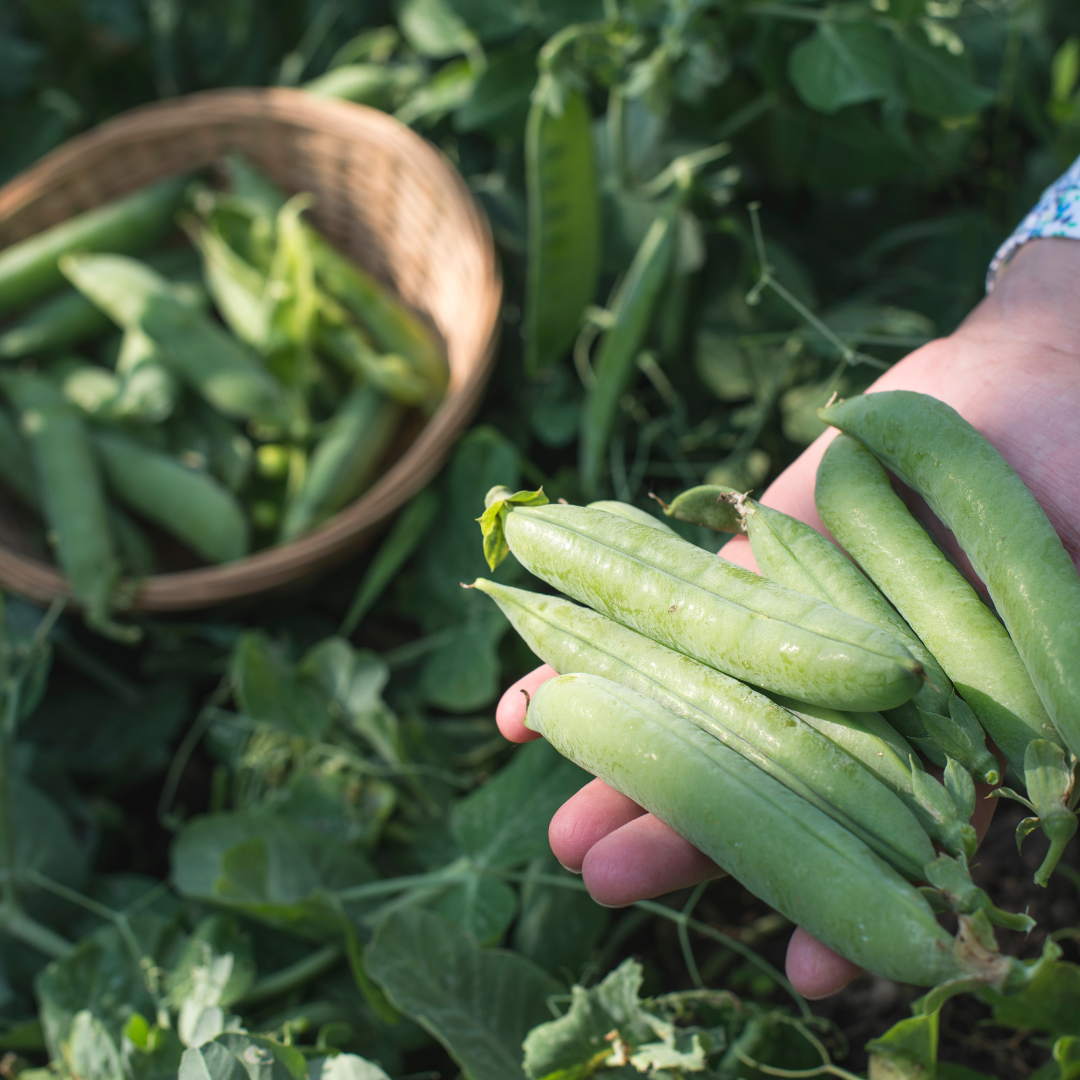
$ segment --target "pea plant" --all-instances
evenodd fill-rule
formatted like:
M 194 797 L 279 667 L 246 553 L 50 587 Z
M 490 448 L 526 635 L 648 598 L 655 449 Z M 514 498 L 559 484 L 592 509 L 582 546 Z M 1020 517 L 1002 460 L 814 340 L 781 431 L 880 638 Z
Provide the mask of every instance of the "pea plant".
M 231 611 L 140 623 L 140 645 L 100 639 L 69 614 L 5 597 L 0 655 L 0 1076 L 80 1078 L 468 1078 L 472 1080 L 809 1076 L 1066 1078 L 1080 1075 L 1080 872 L 1072 843 L 1043 891 L 1029 885 L 1044 850 L 1027 840 L 1019 873 L 1012 836 L 1021 811 L 1005 803 L 971 870 L 976 886 L 995 884 L 1011 911 L 1037 915 L 1037 931 L 1000 930 L 1001 948 L 1033 969 L 1022 994 L 918 992 L 865 975 L 832 1001 L 806 1003 L 782 974 L 789 921 L 726 879 L 617 911 L 600 907 L 549 852 L 547 821 L 589 777 L 541 741 L 512 750 L 493 723 L 499 692 L 537 663 L 494 603 L 460 584 L 485 576 L 503 596 L 539 584 L 515 558 L 488 572 L 476 522 L 491 486 L 543 488 L 552 502 L 615 498 L 644 511 L 701 482 L 758 491 L 825 428 L 816 411 L 835 393 L 851 397 L 913 348 L 952 330 L 982 295 L 986 265 L 1000 241 L 1080 149 L 1080 14 L 1069 0 L 550 0 L 403 0 L 399 3 L 71 0 L 63 14 L 27 0 L 0 12 L 0 178 L 9 178 L 73 134 L 134 104 L 220 85 L 289 85 L 383 109 L 424 134 L 455 164 L 488 215 L 501 259 L 506 294 L 498 363 L 476 421 L 441 472 L 371 550 L 307 590 Z M 683 537 L 714 551 L 722 537 L 670 517 Z

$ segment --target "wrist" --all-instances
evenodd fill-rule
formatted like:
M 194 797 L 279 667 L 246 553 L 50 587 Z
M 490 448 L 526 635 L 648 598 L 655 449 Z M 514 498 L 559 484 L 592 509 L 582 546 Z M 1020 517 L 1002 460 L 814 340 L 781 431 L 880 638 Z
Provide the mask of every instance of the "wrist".
M 954 337 L 980 344 L 1009 345 L 1026 349 L 1041 348 L 1080 357 L 1080 240 L 1061 238 L 1039 238 L 1024 244 L 998 278 L 994 290 L 973 311 L 955 332 Z

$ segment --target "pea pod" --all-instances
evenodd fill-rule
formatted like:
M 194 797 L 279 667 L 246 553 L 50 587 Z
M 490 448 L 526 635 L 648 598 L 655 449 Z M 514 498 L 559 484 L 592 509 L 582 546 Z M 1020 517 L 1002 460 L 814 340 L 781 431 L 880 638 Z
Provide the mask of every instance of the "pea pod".
M 932 654 L 870 580 L 838 548 L 809 525 L 743 496 L 732 496 L 733 502 L 741 512 L 757 565 L 764 575 L 798 592 L 814 596 L 886 630 L 902 643 L 922 666 L 925 678 L 922 687 L 912 700 L 887 717 L 903 734 L 922 740 L 918 745 L 923 748 L 929 736 L 919 710 L 939 716 L 950 716 L 951 683 Z M 1000 765 L 986 747 L 977 724 L 966 727 L 974 733 L 970 750 L 956 738 L 949 747 L 951 754 L 985 783 L 1000 783 Z M 938 764 L 946 764 L 938 751 Z
M 434 332 L 401 301 L 394 296 L 372 276 L 337 250 L 317 232 L 309 230 L 308 234 L 316 276 L 320 285 L 344 305 L 370 333 L 377 346 L 385 353 L 403 357 L 426 383 L 433 387 L 436 398 L 444 392 L 449 380 L 449 370 L 445 353 Z
M 133 327 L 124 332 L 115 367 L 120 383 L 117 395 L 112 404 L 111 415 L 113 419 L 145 424 L 155 424 L 165 420 L 172 414 L 180 394 L 178 382 L 164 362 L 161 348 L 139 328 Z
M 613 323 L 604 333 L 599 344 L 595 366 L 596 382 L 587 392 L 583 409 L 581 429 L 581 473 L 584 490 L 591 494 L 598 485 L 619 402 L 628 387 L 658 299 L 671 271 L 678 243 L 678 216 L 686 192 L 680 187 L 651 225 L 612 301 Z
M 441 395 L 448 383 L 449 371 L 445 354 L 435 335 L 421 319 L 370 274 L 338 251 L 320 234 L 309 226 L 304 226 L 317 280 L 322 289 L 346 307 L 370 332 L 378 347 L 386 353 L 403 357 L 426 383 L 435 388 L 435 397 Z M 241 201 L 246 201 L 251 210 L 273 221 L 286 201 L 286 196 L 265 176 L 238 155 L 227 157 L 227 167 L 233 189 Z
M 439 387 L 426 380 L 405 358 L 392 354 L 380 355 L 370 340 L 339 303 L 322 291 L 319 296 L 319 309 L 316 327 L 316 341 L 321 350 L 350 375 L 367 381 L 396 401 L 408 405 L 429 406 L 438 398 Z
M 952 531 L 988 591 L 1065 746 L 1080 757 L 1080 575 L 1046 515 L 1024 483 L 993 445 L 948 405 L 929 396 L 904 390 L 861 396 L 820 411 L 821 418 L 859 440 L 925 498 L 936 514 Z
M 588 504 L 587 508 L 607 512 L 633 522 L 651 527 L 669 535 L 678 535 L 671 527 L 650 513 L 631 504 L 613 500 L 598 500 Z
M 186 175 L 168 178 L 96 209 L 82 213 L 25 240 L 11 245 L 0 253 L 0 315 L 39 298 L 65 282 L 57 260 L 75 250 L 92 251 L 134 252 L 149 246 L 168 231 L 188 183 Z
M 76 600 L 83 606 L 88 624 L 116 638 L 131 640 L 138 634 L 130 628 L 119 627 L 108 615 L 121 570 L 111 536 L 102 480 L 87 429 L 77 410 L 64 399 L 59 387 L 42 375 L 24 373 L 0 374 L 0 386 L 18 411 L 20 426 L 29 443 L 45 517 L 61 568 L 67 577 Z
M 65 256 L 62 267 L 73 283 L 124 329 L 138 328 L 155 342 L 167 367 L 224 415 L 282 425 L 298 422 L 299 409 L 280 385 L 248 350 L 207 316 L 181 303 L 173 294 L 166 279 L 141 262 L 123 256 L 107 255 Z
M 215 229 L 203 225 L 193 218 L 186 218 L 183 222 L 184 230 L 202 255 L 204 280 L 217 308 L 226 324 L 239 339 L 261 352 L 267 351 L 269 336 L 268 308 L 265 300 L 266 276 L 233 251 Z
M 609 679 L 649 697 L 720 740 L 853 833 L 911 881 L 925 879 L 924 866 L 936 857 L 927 834 L 900 799 L 836 744 L 767 697 L 732 679 L 583 607 L 555 597 L 535 594 L 478 578 L 474 585 L 492 598 L 535 654 L 560 672 L 577 672 Z
M 142 517 L 160 526 L 209 562 L 220 563 L 234 560 L 246 554 L 249 546 L 248 526 L 240 507 L 230 492 L 207 474 L 186 467 L 171 457 L 117 432 L 97 431 L 94 441 L 108 484 L 119 500 Z
M 4 483 L 25 507 L 40 514 L 41 501 L 34 475 L 34 466 L 29 447 L 6 409 L 0 406 L 0 475 Z
M 564 505 L 515 505 L 515 501 L 543 498 L 529 493 L 513 497 L 498 487 L 487 494 L 488 509 L 481 521 L 492 566 L 500 553 L 498 534 L 528 570 L 569 596 L 648 637 L 744 681 L 835 708 L 874 710 L 899 704 L 918 690 L 920 668 L 907 651 L 885 632 L 817 600 L 797 594 L 680 539 L 600 511 Z
M 285 509 L 281 530 L 281 540 L 291 540 L 343 507 L 370 483 L 400 421 L 401 408 L 372 387 L 362 386 L 352 392 L 311 454 L 304 479 Z
M 16 359 L 39 353 L 63 350 L 107 331 L 114 325 L 109 317 L 81 293 L 73 288 L 64 288 L 49 297 L 0 334 L 0 359 Z M 170 251 L 146 258 L 147 263 L 170 278 L 178 295 L 196 304 L 205 305 L 205 296 L 190 277 L 194 268 L 186 251 Z
M 840 435 L 830 444 L 818 469 L 815 497 L 820 516 L 838 541 L 871 577 L 933 654 L 1017 774 L 1025 779 L 1025 753 L 1031 740 L 1060 741 L 1009 634 L 963 576 L 946 558 L 893 490 L 885 470 L 870 451 L 850 437 Z M 1052 845 L 1037 878 L 1046 879 L 1076 827 L 1076 819 L 1063 799 L 1037 805 L 1036 812 Z
M 877 713 L 839 712 L 776 695 L 774 700 L 833 742 L 866 768 L 901 799 L 915 815 L 930 837 L 938 841 L 952 854 L 973 854 L 977 844 L 976 834 L 969 822 L 971 810 L 959 807 L 947 788 L 924 771 L 909 744 Z
M 581 92 L 565 89 L 563 93 L 536 93 L 526 121 L 525 150 L 528 220 L 528 254 L 524 324 L 526 372 L 533 375 L 557 361 L 575 338 L 586 306 L 592 302 L 597 282 L 600 254 L 599 208 L 589 109 Z
M 745 532 L 745 527 L 737 508 L 724 497 L 737 494 L 736 490 L 723 485 L 701 485 L 682 492 L 669 504 L 661 503 L 666 516 L 708 528 L 718 532 L 735 534 Z
M 530 699 L 526 722 L 560 752 L 654 814 L 725 869 L 753 893 L 840 954 L 882 976 L 907 983 L 933 985 L 971 972 L 960 965 L 955 942 L 937 923 L 925 899 L 855 836 L 719 741 L 642 694 L 594 676 L 570 674 L 545 682 Z M 1002 960 L 998 977 L 1010 979 L 1019 961 Z

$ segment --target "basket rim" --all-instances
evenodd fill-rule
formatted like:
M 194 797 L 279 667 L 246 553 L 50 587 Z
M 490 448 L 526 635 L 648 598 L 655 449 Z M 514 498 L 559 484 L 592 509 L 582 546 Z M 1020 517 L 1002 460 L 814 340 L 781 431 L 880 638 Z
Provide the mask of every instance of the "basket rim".
M 85 158 L 132 144 L 145 134 L 193 129 L 193 120 L 231 122 L 262 119 L 287 122 L 344 138 L 361 127 L 390 144 L 427 157 L 430 166 L 450 188 L 478 250 L 481 262 L 477 317 L 487 344 L 471 361 L 463 378 L 451 387 L 408 448 L 365 494 L 311 532 L 286 544 L 273 546 L 230 563 L 153 575 L 140 581 L 131 601 L 131 611 L 174 611 L 204 608 L 266 592 L 311 575 L 343 559 L 362 545 L 381 523 L 433 478 L 476 408 L 493 366 L 499 338 L 502 280 L 488 220 L 462 177 L 433 144 L 388 114 L 361 104 L 319 97 L 290 87 L 212 89 L 139 105 L 69 139 L 0 187 L 0 226 L 12 216 L 67 182 Z M 72 594 L 66 578 L 54 565 L 0 546 L 0 584 L 41 603 Z

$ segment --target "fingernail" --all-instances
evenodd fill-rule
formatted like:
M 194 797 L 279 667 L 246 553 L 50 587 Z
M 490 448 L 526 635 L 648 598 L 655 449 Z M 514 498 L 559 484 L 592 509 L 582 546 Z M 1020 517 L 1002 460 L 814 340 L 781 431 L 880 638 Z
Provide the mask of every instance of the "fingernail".
M 560 862 L 559 865 L 565 870 L 573 874 L 580 876 L 582 873 L 582 869 L 575 869 Z

